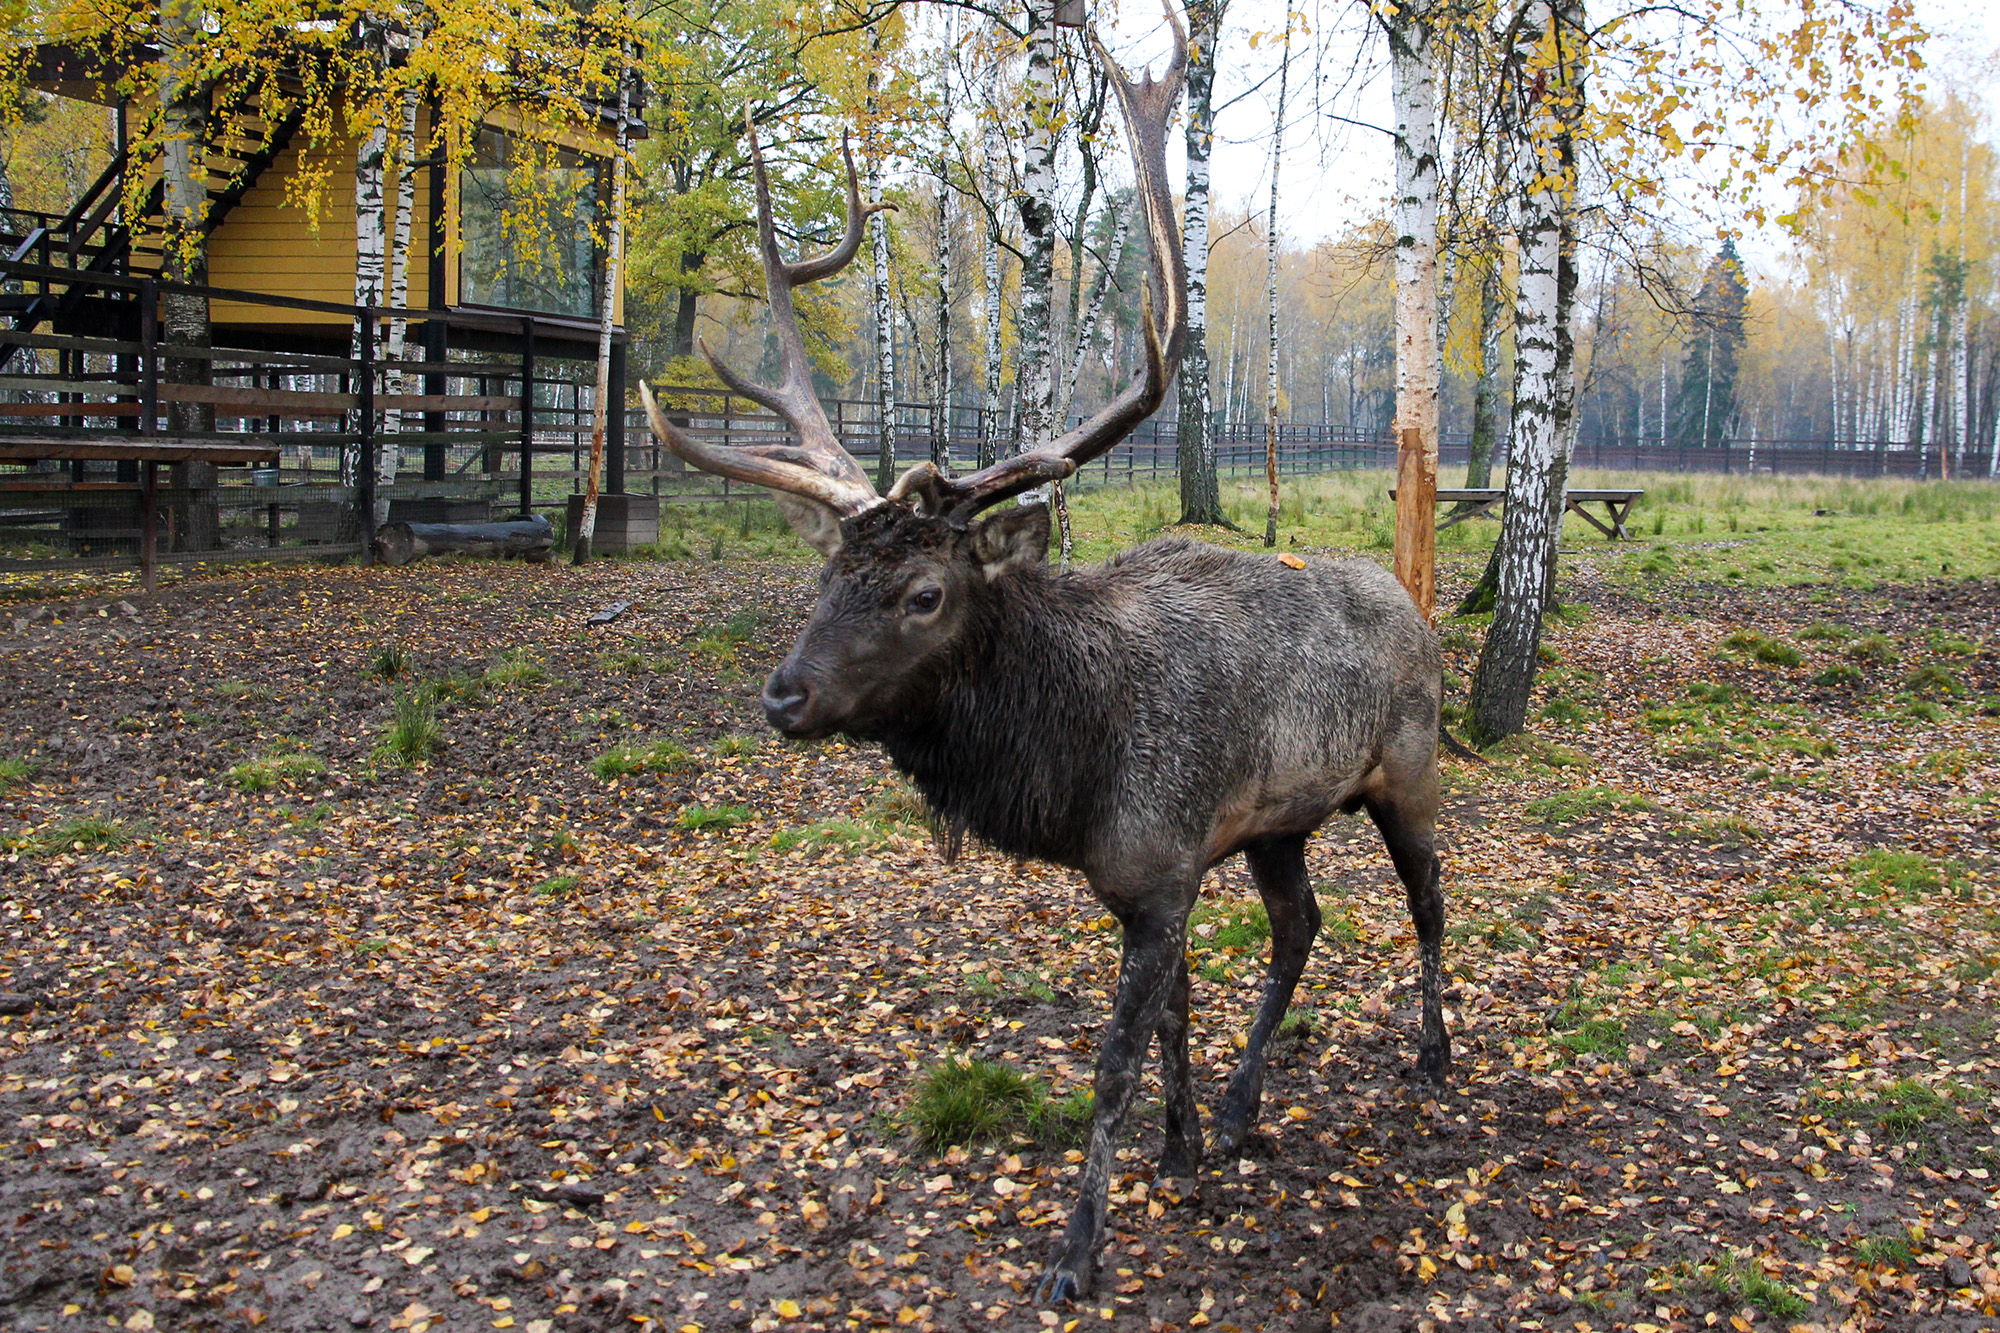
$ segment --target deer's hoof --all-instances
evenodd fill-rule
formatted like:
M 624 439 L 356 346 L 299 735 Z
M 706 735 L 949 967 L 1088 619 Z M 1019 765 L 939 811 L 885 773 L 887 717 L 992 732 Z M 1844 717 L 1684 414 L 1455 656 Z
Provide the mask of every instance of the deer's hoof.
M 1038 1305 L 1048 1307 L 1072 1302 L 1088 1294 L 1090 1284 L 1085 1276 L 1080 1276 L 1062 1264 L 1052 1266 L 1044 1272 L 1036 1288 L 1035 1299 Z

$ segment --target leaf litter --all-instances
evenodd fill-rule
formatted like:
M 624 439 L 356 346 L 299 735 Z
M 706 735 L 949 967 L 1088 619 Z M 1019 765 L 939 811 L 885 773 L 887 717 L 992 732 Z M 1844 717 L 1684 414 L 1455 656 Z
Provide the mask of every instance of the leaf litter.
M 285 571 L 185 585 L 138 609 L 86 601 L 38 608 L 0 642 L 1 875 L 0 1300 L 18 1327 L 389 1329 L 1062 1328 L 1985 1329 L 2000 1310 L 1994 1024 L 2000 909 L 1995 883 L 1999 587 L 1950 581 L 1789 599 L 1704 585 L 1684 599 L 1635 599 L 1585 565 L 1550 642 L 1534 737 L 1485 765 L 1449 764 L 1445 844 L 1455 1076 L 1439 1101 L 1406 1078 L 1416 1032 L 1414 941 L 1378 840 L 1358 821 L 1330 824 L 1310 852 L 1328 923 L 1270 1067 L 1261 1127 L 1242 1163 L 1209 1162 L 1192 1188 L 1155 1180 L 1156 1106 L 1128 1127 L 1097 1296 L 1073 1311 L 1034 1311 L 1026 1294 L 1066 1216 L 1080 1152 L 1021 1120 L 967 1147 L 924 1148 L 907 1112 L 929 1075 L 955 1061 L 1016 1072 L 1051 1105 L 1078 1105 L 1115 975 L 1116 931 L 1073 874 L 977 853 L 943 864 L 909 794 L 874 750 L 782 744 L 762 729 L 756 690 L 811 603 L 811 573 L 784 563 Z M 1197 1078 L 1219 1091 L 1257 997 L 1264 946 L 1242 868 L 1214 872 L 1193 949 Z M 424 699 L 436 733 L 397 750 L 398 700 Z M 633 603 L 615 627 L 585 623 L 611 598 Z M 1456 636 L 1449 669 L 1469 676 L 1471 643 Z

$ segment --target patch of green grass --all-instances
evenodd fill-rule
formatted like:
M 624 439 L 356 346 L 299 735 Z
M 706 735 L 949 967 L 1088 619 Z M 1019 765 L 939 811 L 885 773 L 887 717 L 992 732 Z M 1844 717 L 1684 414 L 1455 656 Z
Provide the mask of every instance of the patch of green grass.
M 1027 1135 L 1046 1147 L 1070 1147 L 1080 1145 L 1087 1141 L 1094 1121 L 1094 1093 L 1089 1087 L 1079 1087 L 1059 1098 L 1038 1097 L 1027 1117 Z
M 873 845 L 880 841 L 878 830 L 852 820 L 827 820 L 800 827 L 782 829 L 772 836 L 768 845 L 775 851 L 782 853 L 802 848 L 813 849 L 839 848 L 852 849 Z
M 1893 1142 L 1927 1142 L 1938 1127 L 1957 1123 L 1959 1117 L 1947 1099 L 1933 1087 L 1910 1079 L 1900 1079 L 1878 1092 L 1873 1099 L 1856 1108 L 1871 1116 L 1878 1129 Z
M 971 1145 L 998 1140 L 1026 1127 L 1041 1098 L 1035 1083 L 1008 1065 L 971 1058 L 948 1059 L 928 1072 L 918 1083 L 905 1118 L 920 1144 L 933 1153 L 954 1145 Z
M 434 704 L 458 704 L 475 705 L 482 701 L 486 688 L 485 679 L 460 670 L 427 682 L 421 687 L 420 694 Z
M 549 673 L 544 666 L 530 658 L 526 649 L 516 649 L 498 658 L 483 674 L 482 681 L 488 687 L 499 688 L 540 684 L 549 680 Z
M 643 674 L 647 668 L 647 659 L 640 653 L 631 649 L 620 649 L 600 654 L 595 661 L 600 670 L 617 674 L 636 675 Z
M 1700 842 L 1733 847 L 1762 839 L 1766 832 L 1759 826 L 1745 817 L 1734 815 L 1723 815 L 1697 819 L 1686 827 L 1688 836 Z
M 1602 818 L 1610 814 L 1656 811 L 1661 807 L 1645 797 L 1600 785 L 1592 785 L 1531 801 L 1522 807 L 1523 813 L 1544 823 L 1567 824 L 1590 818 Z
M 1849 870 L 1865 884 L 1880 893 L 1896 893 L 1909 902 L 1921 902 L 1941 892 L 1947 884 L 1948 868 L 1921 854 L 1875 849 L 1850 861 Z
M 30 849 L 48 857 L 71 851 L 87 852 L 122 848 L 132 842 L 134 834 L 122 823 L 93 813 L 42 829 L 30 839 Z
M 1956 695 L 1962 688 L 1962 683 L 1957 673 L 1939 663 L 1927 663 L 1913 670 L 1904 680 L 1905 688 L 1922 695 Z
M 695 640 L 691 648 L 695 655 L 726 665 L 736 665 L 741 649 L 752 641 L 760 619 L 759 613 L 748 609 L 736 613 L 720 624 L 707 627 Z
M 1226 949 L 1240 952 L 1254 950 L 1270 939 L 1270 922 L 1262 903 L 1224 903 L 1199 904 L 1189 916 L 1190 945 L 1195 948 Z
M 32 760 L 25 757 L 9 757 L 0 760 L 0 791 L 25 783 L 37 771 L 38 765 Z
M 1754 1305 L 1773 1317 L 1782 1320 L 1798 1319 L 1808 1311 L 1809 1303 L 1801 1294 L 1766 1274 L 1759 1264 L 1732 1256 L 1701 1268 L 1700 1284 L 1726 1300 Z
M 900 780 L 891 780 L 883 785 L 870 799 L 863 812 L 863 819 L 879 825 L 903 824 L 910 825 L 923 825 L 929 820 L 928 806 L 922 795 L 912 786 Z
M 251 793 L 269 790 L 283 783 L 304 777 L 322 775 L 327 771 L 326 764 L 315 755 L 296 752 L 270 753 L 233 766 L 225 773 L 225 781 L 240 791 Z
M 1906 1269 L 1915 1266 L 1916 1256 L 1907 1232 L 1899 1230 L 1865 1237 L 1855 1244 L 1855 1255 L 1864 1262 L 1873 1266 Z
M 699 769 L 699 760 L 683 746 L 673 741 L 663 739 L 646 746 L 617 746 L 592 761 L 590 767 L 595 776 L 606 780 L 641 772 L 684 773 Z
M 391 721 L 380 744 L 374 750 L 373 757 L 381 761 L 404 766 L 414 766 L 425 762 L 443 746 L 443 737 L 434 702 L 426 691 L 400 692 L 395 698 Z
M 1501 739 L 1483 752 L 1490 758 L 1517 761 L 1525 765 L 1555 770 L 1586 769 L 1590 766 L 1588 757 L 1577 750 L 1523 733 Z
M 1847 663 L 1834 663 L 1823 669 L 1810 678 L 1810 683 L 1817 686 L 1835 688 L 1858 688 L 1865 680 L 1864 674 L 1859 668 Z
M 749 821 L 751 813 L 747 807 L 727 804 L 710 807 L 697 804 L 682 806 L 676 821 L 678 828 L 690 831 L 723 830 L 737 827 Z
M 390 642 L 379 646 L 370 659 L 367 667 L 368 673 L 387 681 L 399 679 L 409 674 L 411 664 L 407 653 L 400 643 Z
M 755 753 L 759 746 L 758 740 L 754 737 L 746 735 L 730 735 L 719 738 L 713 743 L 712 748 L 716 754 L 726 757 L 742 757 Z
M 561 874 L 546 878 L 530 887 L 530 892 L 540 897 L 556 897 L 573 890 L 580 881 L 578 876 L 571 874 Z
M 1854 632 L 1846 627 L 1822 621 L 1813 624 L 1800 631 L 1798 637 L 1809 642 L 1843 642 L 1854 636 Z
M 1851 660 L 1877 665 L 1886 665 L 1895 661 L 1899 653 L 1893 640 L 1879 632 L 1861 636 L 1849 643 L 1843 651 Z
M 275 697 L 272 691 L 267 687 L 240 680 L 218 682 L 213 691 L 220 697 L 243 702 L 254 702 L 267 701 Z
M 1624 1022 L 1607 1017 L 1580 1017 L 1570 1012 L 1572 1006 L 1565 1006 L 1552 1021 L 1558 1044 L 1579 1055 L 1607 1059 L 1623 1056 L 1627 1043 L 1626 1028 Z
M 1803 664 L 1803 656 L 1797 647 L 1781 640 L 1767 639 L 1756 647 L 1753 654 L 1756 660 L 1767 664 L 1788 667 L 1797 667 Z

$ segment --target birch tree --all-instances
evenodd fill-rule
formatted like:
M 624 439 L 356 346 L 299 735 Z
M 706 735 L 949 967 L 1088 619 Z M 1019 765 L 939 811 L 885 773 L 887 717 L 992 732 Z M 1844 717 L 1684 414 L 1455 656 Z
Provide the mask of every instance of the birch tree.
M 1520 152 L 1527 184 L 1520 201 L 1520 263 L 1515 312 L 1516 369 L 1508 471 L 1493 620 L 1483 643 L 1471 688 L 1469 729 L 1476 743 L 1487 744 L 1520 731 L 1525 721 L 1559 530 L 1556 521 L 1566 460 L 1562 453 L 1573 405 L 1564 397 L 1574 276 L 1564 273 L 1564 253 L 1573 225 L 1577 178 L 1574 132 L 1583 107 L 1588 56 L 1582 0 L 1526 0 L 1513 29 Z
M 1396 548 L 1396 574 L 1427 618 L 1433 614 L 1435 599 L 1434 539 L 1440 363 L 1437 334 L 1437 230 L 1440 166 L 1432 4 L 1410 2 L 1378 11 L 1388 39 L 1394 112 L 1395 177 L 1391 212 L 1396 251 L 1396 414 L 1394 430 L 1398 446 Z
M 1053 0 L 1030 0 L 1026 8 L 1025 39 L 1023 160 L 1016 202 L 1021 227 L 1023 255 L 1015 372 L 1016 409 L 1019 423 L 1016 453 L 1042 448 L 1054 437 L 1053 314 L 1058 129 L 1060 116 L 1055 65 L 1057 51 Z M 1039 488 L 1020 497 L 1024 505 L 1044 498 Z
M 1269 200 L 1266 230 L 1266 284 L 1267 304 L 1266 445 L 1265 464 L 1268 489 L 1268 507 L 1263 544 L 1275 547 L 1280 506 L 1278 471 L 1278 446 L 1280 399 L 1279 387 L 1278 282 L 1280 177 L 1290 51 L 1291 17 L 1288 11 L 1283 39 L 1272 141 Z
M 1211 405 L 1208 336 L 1208 280 L 1210 237 L 1210 161 L 1214 124 L 1214 88 L 1218 43 L 1228 0 L 1189 0 L 1186 9 L 1189 39 L 1187 80 L 1186 171 L 1184 218 L 1184 250 L 1188 275 L 1188 330 L 1179 373 L 1178 440 L 1181 524 L 1232 526 L 1221 508 Z
M 596 376 L 592 409 L 592 426 L 585 494 L 572 544 L 573 563 L 583 564 L 591 558 L 610 412 L 624 410 L 623 385 L 613 387 L 610 373 L 615 313 L 624 278 L 629 140 L 634 80 L 628 48 L 620 64 L 615 101 L 617 116 L 611 170 L 611 196 L 607 229 L 604 280 L 599 299 Z

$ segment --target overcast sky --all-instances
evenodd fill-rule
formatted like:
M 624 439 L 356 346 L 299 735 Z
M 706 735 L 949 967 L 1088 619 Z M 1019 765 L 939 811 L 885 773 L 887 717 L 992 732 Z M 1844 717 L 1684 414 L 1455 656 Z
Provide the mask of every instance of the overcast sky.
M 1288 238 L 1298 244 L 1327 238 L 1384 208 L 1388 194 L 1388 79 L 1381 40 L 1366 27 L 1365 11 L 1349 0 L 1292 0 L 1306 10 L 1311 34 L 1295 38 L 1281 185 L 1280 225 Z M 1217 91 L 1218 131 L 1212 162 L 1216 204 L 1239 212 L 1247 205 L 1261 215 L 1268 205 L 1270 144 L 1276 96 L 1276 37 L 1284 10 L 1283 0 L 1232 0 L 1225 26 Z M 2000 23 L 1991 0 L 1915 0 L 1919 18 L 1934 33 L 1927 61 L 1973 83 L 1987 102 L 1989 118 L 2000 109 Z M 1166 50 L 1165 26 L 1150 0 L 1125 0 L 1123 22 L 1113 29 L 1111 44 L 1134 67 L 1152 52 L 1157 64 Z M 1783 240 L 1774 236 L 1745 238 L 1748 255 L 1776 256 Z M 1182 181 L 1179 153 L 1169 153 L 1178 189 Z M 1252 33 L 1263 35 L 1253 50 Z

